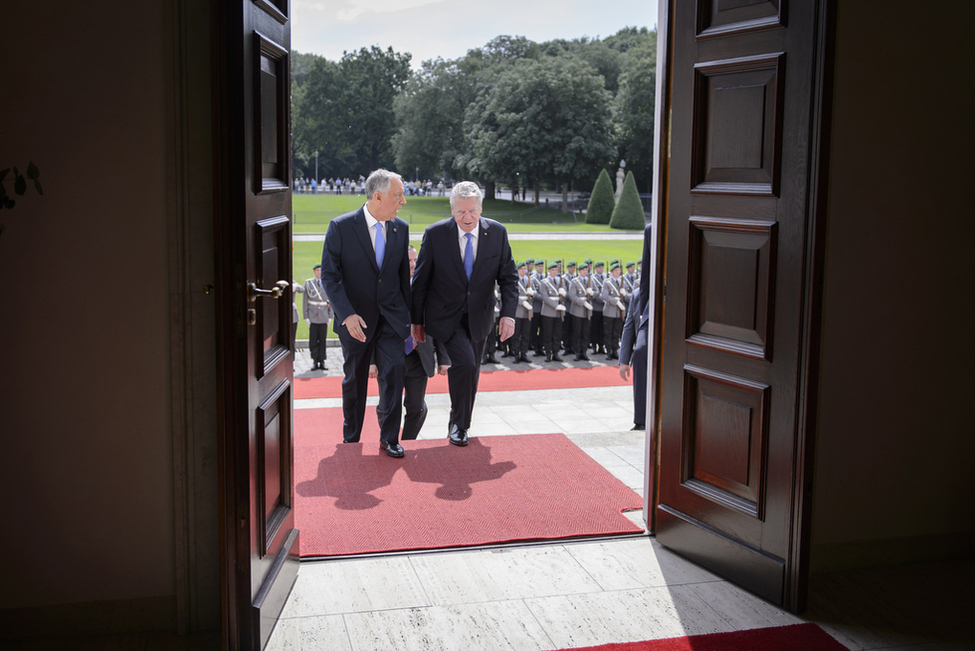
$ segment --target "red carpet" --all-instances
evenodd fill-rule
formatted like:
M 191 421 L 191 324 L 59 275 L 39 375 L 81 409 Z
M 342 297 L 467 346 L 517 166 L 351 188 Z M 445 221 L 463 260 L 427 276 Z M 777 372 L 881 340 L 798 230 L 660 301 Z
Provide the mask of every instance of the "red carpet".
M 629 385 L 620 378 L 617 366 L 598 366 L 587 368 L 532 369 L 499 371 L 482 371 L 479 381 L 478 391 L 513 391 L 533 389 L 582 388 L 604 386 Z M 329 376 L 312 378 L 295 378 L 294 399 L 327 398 L 341 398 L 341 376 Z M 445 376 L 437 375 L 429 380 L 427 393 L 447 393 L 447 380 Z M 379 396 L 375 379 L 369 381 L 369 396 Z
M 642 508 L 642 499 L 561 434 L 549 434 L 473 437 L 465 449 L 450 445 L 446 438 L 405 442 L 406 458 L 394 460 L 379 452 L 375 411 L 368 410 L 361 443 L 341 444 L 342 409 L 295 409 L 295 437 L 296 526 L 300 529 L 300 555 L 309 557 L 469 546 L 497 543 L 639 533 L 643 530 L 621 514 L 622 510 Z
M 838 642 L 815 624 L 806 623 L 796 625 L 731 632 L 628 643 L 611 644 L 581 648 L 573 651 L 786 651 L 848 651 L 846 647 Z

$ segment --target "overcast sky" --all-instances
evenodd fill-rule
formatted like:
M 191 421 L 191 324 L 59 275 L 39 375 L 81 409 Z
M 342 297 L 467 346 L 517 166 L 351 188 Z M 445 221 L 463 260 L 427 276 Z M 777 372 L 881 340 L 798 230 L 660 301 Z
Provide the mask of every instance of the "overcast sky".
M 410 52 L 414 69 L 423 61 L 439 56 L 449 60 L 461 57 L 470 49 L 482 46 L 498 35 L 524 36 L 538 43 L 557 38 L 572 39 L 584 36 L 605 38 L 628 26 L 655 28 L 658 0 L 616 0 L 609 2 L 589 0 L 402 0 L 292 0 L 292 48 L 298 52 L 318 54 L 332 60 L 339 60 L 344 52 L 378 44 L 383 50 L 390 46 L 398 53 Z

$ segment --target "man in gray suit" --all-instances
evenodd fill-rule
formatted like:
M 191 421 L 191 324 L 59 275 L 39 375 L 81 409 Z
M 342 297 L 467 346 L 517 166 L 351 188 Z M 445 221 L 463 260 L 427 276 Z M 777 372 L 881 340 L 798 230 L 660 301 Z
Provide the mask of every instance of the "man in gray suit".
M 312 370 L 320 369 L 327 370 L 326 361 L 326 348 L 327 328 L 334 315 L 321 281 L 321 263 L 316 263 L 313 267 L 314 277 L 305 281 L 303 295 L 303 317 L 309 325 L 309 349 L 313 364 Z

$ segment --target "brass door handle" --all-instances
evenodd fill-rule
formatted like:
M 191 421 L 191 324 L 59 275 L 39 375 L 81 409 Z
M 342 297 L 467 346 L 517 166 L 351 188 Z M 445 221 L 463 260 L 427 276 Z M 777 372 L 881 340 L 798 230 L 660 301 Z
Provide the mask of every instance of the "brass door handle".
M 259 289 L 255 283 L 249 283 L 247 288 L 248 298 L 249 302 L 254 302 L 259 298 L 272 298 L 277 299 L 281 297 L 291 284 L 285 280 L 278 280 L 272 289 Z

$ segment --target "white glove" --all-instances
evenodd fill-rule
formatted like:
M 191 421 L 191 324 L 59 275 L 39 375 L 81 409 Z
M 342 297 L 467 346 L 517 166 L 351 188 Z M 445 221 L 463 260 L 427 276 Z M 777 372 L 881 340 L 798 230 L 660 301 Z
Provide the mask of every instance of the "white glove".
M 584 306 L 587 310 L 592 310 L 592 304 L 588 302 L 586 302 L 585 301 Z
M 530 311 L 532 308 L 531 303 L 527 301 L 523 301 L 521 304 L 525 309 Z
M 564 297 L 566 294 L 566 290 L 563 288 L 559 288 L 558 291 L 558 293 L 560 297 Z
M 534 296 L 536 292 L 535 291 L 534 289 L 529 287 L 525 290 L 527 295 L 531 297 L 532 296 Z
M 617 307 L 621 310 L 625 310 L 625 308 L 624 304 L 620 301 L 618 300 L 616 303 Z
M 560 312 L 564 312 L 566 308 L 564 307 L 566 306 L 559 304 L 556 308 L 556 310 Z
M 587 296 L 593 296 L 594 292 L 593 292 L 592 288 L 587 288 L 586 291 Z

